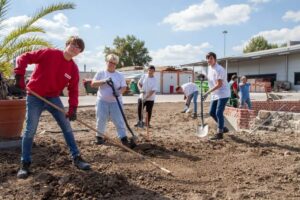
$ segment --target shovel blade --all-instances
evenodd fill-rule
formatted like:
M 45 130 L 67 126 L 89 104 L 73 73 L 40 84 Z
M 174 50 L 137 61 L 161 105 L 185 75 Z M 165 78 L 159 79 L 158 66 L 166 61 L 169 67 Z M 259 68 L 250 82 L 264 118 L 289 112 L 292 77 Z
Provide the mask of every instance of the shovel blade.
M 200 125 L 202 126 L 198 126 L 197 129 L 197 133 L 196 133 L 198 137 L 204 137 L 208 135 L 208 125 Z

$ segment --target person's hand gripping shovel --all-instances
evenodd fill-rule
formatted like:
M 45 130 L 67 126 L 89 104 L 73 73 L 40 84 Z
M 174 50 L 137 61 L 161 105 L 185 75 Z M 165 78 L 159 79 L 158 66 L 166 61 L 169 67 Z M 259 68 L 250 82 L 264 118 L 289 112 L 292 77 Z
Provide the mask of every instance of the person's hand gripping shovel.
M 209 129 L 208 125 L 204 123 L 203 105 L 203 104 L 208 95 L 208 93 L 203 94 L 203 91 L 202 86 L 204 77 L 201 77 L 200 80 L 200 98 L 201 96 L 200 101 L 201 111 L 200 115 L 201 119 L 201 126 L 200 123 L 197 127 L 197 130 L 196 135 L 199 137 L 204 137 L 208 135 L 208 129 Z
M 134 148 L 136 145 L 135 141 L 138 139 L 136 135 L 133 132 L 128 123 L 125 115 L 121 104 L 118 97 L 119 97 L 119 93 L 116 90 L 114 86 L 114 84 L 111 78 L 110 78 L 106 80 L 106 83 L 111 87 L 113 91 L 113 95 L 115 96 L 117 103 L 123 118 L 127 128 L 131 134 L 133 136 L 130 138 L 130 142 L 131 148 Z

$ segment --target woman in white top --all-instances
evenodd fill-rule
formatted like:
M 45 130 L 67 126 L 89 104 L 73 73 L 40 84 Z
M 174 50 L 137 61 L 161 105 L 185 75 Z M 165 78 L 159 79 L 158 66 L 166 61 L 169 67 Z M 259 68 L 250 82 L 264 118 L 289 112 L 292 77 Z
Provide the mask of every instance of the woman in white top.
M 113 54 L 109 54 L 106 58 L 106 69 L 98 71 L 95 75 L 91 84 L 92 87 L 97 87 L 98 89 L 97 95 L 96 110 L 96 125 L 98 131 L 96 135 L 96 144 L 103 144 L 104 142 L 103 136 L 105 132 L 106 128 L 106 124 L 109 119 L 111 119 L 117 129 L 118 137 L 125 146 L 130 146 L 126 135 L 125 122 L 122 116 L 120 109 L 116 100 L 117 95 L 122 105 L 122 94 L 126 91 L 127 85 L 124 76 L 120 72 L 116 71 L 116 66 L 119 61 L 119 57 Z M 114 95 L 111 86 L 108 85 L 107 82 L 110 78 L 113 82 L 117 94 Z
M 223 133 L 228 132 L 228 130 L 224 125 L 224 112 L 226 104 L 230 96 L 230 90 L 229 85 L 227 81 L 227 74 L 225 69 L 220 65 L 217 62 L 216 54 L 212 52 L 209 52 L 206 56 L 207 61 L 209 66 L 208 67 L 208 75 L 207 77 L 210 90 L 204 94 L 202 100 L 205 100 L 208 95 L 211 94 L 211 104 L 209 113 L 217 123 L 218 125 L 217 133 L 210 139 L 214 140 L 223 139 Z

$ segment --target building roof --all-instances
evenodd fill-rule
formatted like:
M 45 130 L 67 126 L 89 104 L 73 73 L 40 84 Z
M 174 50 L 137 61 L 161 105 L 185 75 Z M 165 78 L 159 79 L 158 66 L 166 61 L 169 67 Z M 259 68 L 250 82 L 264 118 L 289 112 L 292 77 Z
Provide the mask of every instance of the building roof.
M 227 60 L 229 62 L 237 62 L 242 61 L 259 59 L 269 57 L 285 55 L 293 54 L 298 53 L 300 52 L 300 45 L 294 45 L 290 46 L 284 47 L 279 48 L 271 49 L 260 51 L 243 54 L 239 56 L 224 57 L 216 60 L 221 63 L 226 61 Z M 199 62 L 185 64 L 181 65 L 181 67 L 196 66 L 207 66 L 207 61 L 205 60 L 203 60 Z

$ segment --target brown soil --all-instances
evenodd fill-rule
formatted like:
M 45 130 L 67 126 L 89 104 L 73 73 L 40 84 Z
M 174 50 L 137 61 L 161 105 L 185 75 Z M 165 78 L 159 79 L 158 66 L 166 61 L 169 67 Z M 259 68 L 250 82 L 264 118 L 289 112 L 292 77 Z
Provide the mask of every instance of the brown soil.
M 189 114 L 179 113 L 183 107 L 182 103 L 161 103 L 154 106 L 152 126 L 150 130 L 150 141 L 147 141 L 147 135 L 145 130 L 133 128 L 134 132 L 139 135 L 139 145 L 135 150 L 164 167 L 172 171 L 173 176 L 168 175 L 144 161 L 116 146 L 107 144 L 99 147 L 93 143 L 95 133 L 90 130 L 89 132 L 81 131 L 74 133 L 83 156 L 92 166 L 92 170 L 87 172 L 78 170 L 73 166 L 66 146 L 61 133 L 54 133 L 42 132 L 46 130 L 60 130 L 53 119 L 46 111 L 41 118 L 33 149 L 33 163 L 31 167 L 32 173 L 27 180 L 17 180 L 16 175 L 19 166 L 20 150 L 1 150 L 0 155 L 0 199 L 196 199 L 300 199 L 300 159 L 299 134 L 259 133 L 252 135 L 231 132 L 225 135 L 225 139 L 217 142 L 210 141 L 206 138 L 200 139 L 195 134 L 198 120 L 193 120 Z M 95 122 L 94 108 L 80 108 L 77 117 L 94 127 Z M 125 105 L 125 112 L 132 126 L 136 121 L 136 105 Z M 116 137 L 115 129 L 109 122 L 107 132 L 108 137 Z M 206 117 L 212 135 L 215 129 L 215 124 L 210 118 Z M 73 129 L 85 129 L 83 125 L 73 122 Z

